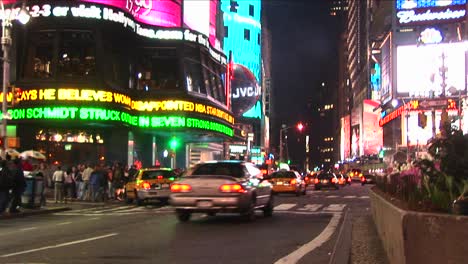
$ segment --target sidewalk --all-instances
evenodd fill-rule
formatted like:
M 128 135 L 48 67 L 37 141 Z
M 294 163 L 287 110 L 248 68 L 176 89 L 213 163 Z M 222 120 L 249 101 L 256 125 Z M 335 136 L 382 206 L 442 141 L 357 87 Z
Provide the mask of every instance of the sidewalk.
M 48 214 L 58 212 L 70 210 L 73 209 L 67 204 L 58 204 L 48 203 L 47 205 L 39 208 L 20 208 L 20 212 L 18 213 L 13 213 L 5 212 L 2 214 L 0 214 L 0 220 L 4 219 L 8 219 L 21 217 L 25 217 L 29 216 L 36 215 Z
M 381 241 L 376 229 L 374 222 L 370 213 L 355 217 L 352 222 L 352 233 L 351 250 L 349 264 L 387 264 L 389 263 Z

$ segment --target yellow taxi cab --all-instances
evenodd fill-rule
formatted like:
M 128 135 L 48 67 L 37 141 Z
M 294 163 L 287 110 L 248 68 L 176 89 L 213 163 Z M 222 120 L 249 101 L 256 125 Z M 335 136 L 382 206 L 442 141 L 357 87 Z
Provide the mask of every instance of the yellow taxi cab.
M 168 200 L 170 193 L 170 187 L 173 182 L 179 179 L 178 175 L 170 168 L 145 168 L 139 170 L 132 179 L 131 178 L 125 186 L 126 202 L 129 203 L 136 201 L 137 205 L 142 205 L 145 201 L 152 200 L 158 200 L 164 203 Z
M 274 194 L 281 193 L 294 193 L 298 196 L 306 194 L 306 185 L 299 173 L 294 171 L 279 170 L 281 171 L 274 172 L 267 177 L 267 178 L 272 185 L 272 190 Z

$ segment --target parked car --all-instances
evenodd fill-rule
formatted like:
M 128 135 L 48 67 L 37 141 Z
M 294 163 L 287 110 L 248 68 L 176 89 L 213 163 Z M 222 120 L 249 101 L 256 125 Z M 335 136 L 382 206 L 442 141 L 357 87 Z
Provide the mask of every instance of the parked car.
M 226 161 L 214 161 L 199 163 L 181 179 L 171 185 L 171 192 L 169 202 L 175 208 L 178 219 L 182 222 L 188 221 L 193 213 L 204 213 L 213 216 L 219 213 L 240 213 L 245 219 L 250 220 L 255 219 L 255 210 L 261 209 L 266 217 L 272 216 L 273 210 L 273 205 L 272 186 L 267 180 L 263 179 L 262 172 L 251 163 L 234 160 Z
M 170 194 L 170 186 L 174 181 L 178 179 L 178 175 L 170 168 L 146 168 L 144 169 L 140 169 L 128 182 L 125 186 L 125 199 L 127 203 L 131 203 L 136 200 L 137 205 L 142 205 L 146 201 L 155 199 L 166 203 Z
M 319 190 L 323 188 L 332 188 L 339 189 L 339 183 L 338 178 L 336 175 L 336 174 L 329 172 L 323 172 L 325 173 L 320 173 L 315 180 L 315 190 Z
M 271 174 L 267 178 L 272 185 L 272 189 L 274 194 L 281 193 L 293 193 L 297 196 L 304 195 L 306 194 L 306 184 L 299 173 L 295 171 L 280 170 Z

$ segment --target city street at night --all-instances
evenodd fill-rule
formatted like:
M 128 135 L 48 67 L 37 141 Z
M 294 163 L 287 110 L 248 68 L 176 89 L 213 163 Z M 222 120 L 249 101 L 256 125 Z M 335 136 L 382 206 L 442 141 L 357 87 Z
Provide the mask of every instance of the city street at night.
M 0 244 L 0 263 L 159 263 L 325 263 L 329 263 L 331 257 L 345 253 L 343 249 L 350 246 L 351 240 L 344 241 L 345 247 L 336 248 L 337 239 L 344 230 L 340 227 L 348 210 L 354 217 L 369 213 L 368 186 L 354 185 L 336 190 L 327 190 L 315 191 L 309 188 L 307 195 L 298 197 L 294 195 L 282 194 L 275 196 L 275 212 L 273 218 L 265 218 L 258 212 L 255 222 L 246 222 L 236 215 L 219 215 L 211 217 L 200 214 L 193 217 L 191 221 L 179 224 L 170 206 L 161 206 L 156 203 L 140 207 L 118 203 L 110 203 L 103 205 L 86 205 L 70 204 L 76 209 L 47 215 L 1 220 L 0 225 L 0 240 L 9 242 Z

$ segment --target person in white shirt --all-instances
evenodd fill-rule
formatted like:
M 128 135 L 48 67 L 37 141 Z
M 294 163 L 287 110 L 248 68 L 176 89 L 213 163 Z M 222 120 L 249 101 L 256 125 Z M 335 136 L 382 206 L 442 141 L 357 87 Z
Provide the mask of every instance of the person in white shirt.
M 61 166 L 58 166 L 56 171 L 53 174 L 52 179 L 54 183 L 54 193 L 55 203 L 62 202 L 64 202 L 63 196 L 64 192 L 64 187 L 65 173 L 61 168 Z

